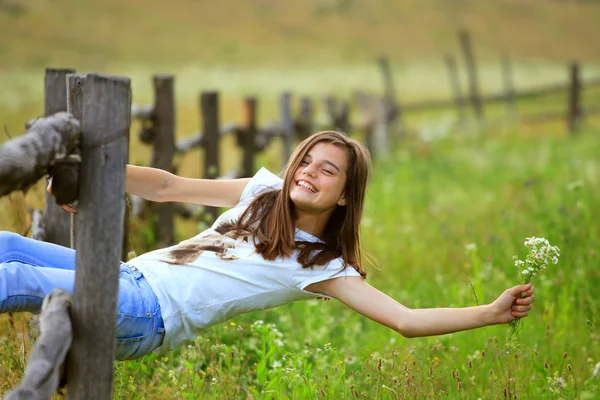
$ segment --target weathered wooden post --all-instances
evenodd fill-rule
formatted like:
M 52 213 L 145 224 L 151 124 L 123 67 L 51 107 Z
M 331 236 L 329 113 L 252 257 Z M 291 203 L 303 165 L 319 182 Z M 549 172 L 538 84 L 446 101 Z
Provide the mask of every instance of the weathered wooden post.
M 329 121 L 327 125 L 327 129 L 334 129 L 332 130 L 338 129 L 337 123 L 338 107 L 337 99 L 332 95 L 326 95 L 323 99 L 324 110 L 326 114 Z
M 312 132 L 314 124 L 313 119 L 313 114 L 312 99 L 306 96 L 301 98 L 300 103 L 300 109 L 299 114 L 297 120 L 297 127 L 296 132 L 298 141 L 301 141 L 309 137 L 313 132 Z
M 360 91 L 355 94 L 356 101 L 358 105 L 359 113 L 360 117 L 359 128 L 363 133 L 364 141 L 373 158 L 375 157 L 374 140 L 374 132 L 376 120 L 373 108 L 374 108 L 373 97 L 364 92 Z
M 110 399 L 112 395 L 113 366 L 115 354 L 116 320 L 119 267 L 123 231 L 125 176 L 125 167 L 128 157 L 131 99 L 130 79 L 124 77 L 96 74 L 70 76 L 71 85 L 80 85 L 82 89 L 82 113 L 79 117 L 82 132 L 81 147 L 82 162 L 80 172 L 79 197 L 79 210 L 76 216 L 77 227 L 76 238 L 76 273 L 71 314 L 73 329 L 73 340 L 67 360 L 68 400 L 91 400 Z
M 458 70 L 454 56 L 447 54 L 444 58 L 448 73 L 450 84 L 451 90 L 454 100 L 456 107 L 459 125 L 463 127 L 466 123 L 465 106 L 465 100 L 462 94 L 459 75 Z
M 465 60 L 465 62 L 469 79 L 469 86 L 470 98 L 474 111 L 475 115 L 478 120 L 482 120 L 484 116 L 483 105 L 479 91 L 477 72 L 475 59 L 473 54 L 470 36 L 468 32 L 462 29 L 459 33 L 459 40 Z
M 581 97 L 581 91 L 582 87 L 580 75 L 580 68 L 578 62 L 572 62 L 569 67 L 570 83 L 568 97 L 567 125 L 569 134 L 574 135 L 578 131 L 581 121 L 582 116 Z
M 204 137 L 204 177 L 208 179 L 215 179 L 220 176 L 219 161 L 219 148 L 220 138 L 219 115 L 218 92 L 212 91 L 201 92 L 200 99 L 200 107 L 202 115 L 203 125 L 202 129 Z M 218 216 L 218 209 L 215 207 L 205 207 L 206 214 L 211 219 L 210 223 L 214 222 Z
M 336 123 L 338 129 L 345 133 L 345 134 L 349 136 L 353 133 L 351 132 L 350 119 L 350 105 L 348 101 L 343 101 L 341 105 Z
M 45 208 L 44 213 L 45 231 L 44 240 L 53 243 L 67 247 L 71 247 L 71 216 L 56 204 L 55 198 L 47 192 L 45 195 Z M 61 111 L 67 111 L 67 85 L 66 81 L 67 75 L 75 72 L 75 70 L 69 69 L 46 69 L 45 74 L 44 87 L 44 115 L 47 117 Z M 53 185 L 58 184 L 54 180 Z
M 172 75 L 154 75 L 153 80 L 155 95 L 155 100 L 153 116 L 153 125 L 155 133 L 153 141 L 153 153 L 151 166 L 157 168 L 173 172 L 173 159 L 175 151 L 175 110 L 174 87 L 174 79 Z M 154 230 L 157 234 L 157 241 L 156 245 L 158 248 L 170 246 L 174 243 L 174 219 L 173 204 L 169 202 L 163 203 L 154 203 L 152 207 L 157 216 L 154 226 Z
M 292 138 L 294 134 L 293 130 L 294 130 L 292 117 L 291 112 L 291 95 L 289 92 L 285 92 L 281 95 L 280 102 L 280 112 L 282 128 L 282 145 L 283 149 L 282 154 L 283 158 L 282 161 L 282 165 L 286 165 L 288 161 L 291 154 L 291 146 Z
M 257 123 L 256 119 L 257 113 L 257 99 L 253 97 L 247 97 L 244 99 L 245 121 L 245 136 L 242 169 L 243 173 L 243 177 L 252 177 L 254 173 L 255 144 L 257 132 Z
M 385 97 L 380 98 L 377 110 L 377 121 L 374 128 L 372 150 L 374 150 L 373 157 L 377 157 L 379 159 L 386 160 L 389 155 L 389 145 L 388 141 L 389 127 L 389 112 L 388 108 L 390 105 L 389 100 Z
M 502 73 L 505 97 L 507 118 L 508 120 L 512 121 L 516 120 L 517 113 L 516 110 L 515 92 L 513 76 L 513 72 L 512 65 L 510 59 L 507 55 L 503 55 L 501 61 L 502 69 Z
M 397 103 L 395 84 L 394 84 L 388 57 L 379 57 L 378 62 L 384 81 L 384 95 L 383 99 L 387 103 L 384 107 L 387 113 L 385 117 L 389 126 L 397 122 L 401 132 L 402 132 L 404 128 L 400 109 Z

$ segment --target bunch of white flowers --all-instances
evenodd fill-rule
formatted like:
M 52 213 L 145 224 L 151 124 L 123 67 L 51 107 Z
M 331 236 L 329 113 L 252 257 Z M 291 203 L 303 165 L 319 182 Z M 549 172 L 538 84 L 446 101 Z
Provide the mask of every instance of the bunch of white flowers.
M 560 253 L 560 249 L 556 246 L 552 246 L 547 239 L 543 238 L 530 237 L 525 240 L 524 245 L 530 250 L 525 260 L 521 260 L 516 256 L 513 257 L 516 266 L 519 270 L 518 280 L 520 284 L 527 284 L 539 273 L 547 268 L 550 263 L 557 264 Z M 517 341 L 519 333 L 522 328 L 522 323 L 521 318 L 517 317 L 510 322 L 509 345 L 514 346 L 518 345 Z
M 542 271 L 546 269 L 549 263 L 557 264 L 560 253 L 560 249 L 555 246 L 551 246 L 547 239 L 541 238 L 531 237 L 526 239 L 524 245 L 529 249 L 529 253 L 524 261 L 515 256 L 513 258 L 515 262 L 515 266 L 521 270 L 519 276 L 519 282 L 522 284 L 526 284 L 530 282 L 532 278 Z

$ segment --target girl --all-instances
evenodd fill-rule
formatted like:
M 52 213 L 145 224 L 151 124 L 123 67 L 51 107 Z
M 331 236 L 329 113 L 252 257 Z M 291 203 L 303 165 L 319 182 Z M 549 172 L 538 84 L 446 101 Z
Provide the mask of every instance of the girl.
M 337 299 L 357 312 L 408 337 L 436 335 L 509 322 L 514 318 L 527 316 L 532 307 L 534 288 L 530 285 L 519 285 L 506 290 L 491 304 L 467 308 L 409 309 L 368 284 L 362 262 L 359 233 L 370 163 L 368 152 L 360 143 L 337 132 L 328 131 L 315 134 L 299 144 L 289 162 L 281 179 L 263 168 L 251 179 L 221 180 L 187 179 L 153 168 L 127 166 L 126 188 L 128 192 L 156 202 L 175 201 L 231 208 L 220 216 L 210 229 L 176 245 L 141 255 L 120 266 L 119 305 L 117 324 L 117 360 L 138 358 L 152 351 L 166 351 L 193 340 L 201 330 L 246 312 L 271 308 L 298 300 L 314 298 L 318 296 Z M 43 298 L 56 287 L 73 292 L 75 259 L 74 250 L 29 239 L 4 231 L 0 235 L 0 312 L 39 311 Z

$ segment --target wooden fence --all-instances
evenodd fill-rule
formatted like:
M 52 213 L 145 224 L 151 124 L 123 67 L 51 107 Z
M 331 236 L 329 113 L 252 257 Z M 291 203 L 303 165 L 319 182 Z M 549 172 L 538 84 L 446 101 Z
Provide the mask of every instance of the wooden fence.
M 474 55 L 468 33 L 462 31 L 459 36 L 469 77 L 468 96 L 462 94 L 456 59 L 448 54 L 445 58 L 453 98 L 401 104 L 398 100 L 388 61 L 384 57 L 378 60 L 385 88 L 382 96 L 359 92 L 352 101 L 339 101 L 330 95 L 324 97 L 322 104 L 329 121 L 320 126 L 313 118 L 313 101 L 307 97 L 300 98 L 298 115 L 292 115 L 293 96 L 288 92 L 282 93 L 280 100 L 280 116 L 278 121 L 269 121 L 261 125 L 256 119 L 258 100 L 255 96 L 244 98 L 244 120 L 240 123 L 219 123 L 219 94 L 213 91 L 201 93 L 199 97 L 199 112 L 204 125 L 200 131 L 176 141 L 173 134 L 175 117 L 173 83 L 174 77 L 154 76 L 155 97 L 154 105 L 132 106 L 132 118 L 140 121 L 139 137 L 142 142 L 154 146 L 151 165 L 174 172 L 173 154 L 182 154 L 199 149 L 204 154 L 203 177 L 209 178 L 228 177 L 248 177 L 254 174 L 256 156 L 277 137 L 282 143 L 282 166 L 287 162 L 294 142 L 300 141 L 314 131 L 324 129 L 337 129 L 352 134 L 360 132 L 373 157 L 386 158 L 392 141 L 408 136 L 411 130 L 405 120 L 408 114 L 426 111 L 456 110 L 457 125 L 464 128 L 469 119 L 468 106 L 472 107 L 472 115 L 477 127 L 500 122 L 485 117 L 485 105 L 504 102 L 506 106 L 506 119 L 515 123 L 533 123 L 564 118 L 568 132 L 572 134 L 577 132 L 584 116 L 600 112 L 600 107 L 583 107 L 581 98 L 584 90 L 600 86 L 600 78 L 582 82 L 580 64 L 572 63 L 567 66 L 568 84 L 555 84 L 519 91 L 515 89 L 509 59 L 505 56 L 501 58 L 505 92 L 481 96 Z M 217 218 L 217 209 L 181 204 L 155 205 L 158 217 L 154 219 L 157 246 L 162 247 L 174 244 L 173 217 L 179 215 L 188 218 L 193 216 L 209 225 Z M 568 94 L 564 110 L 546 110 L 533 114 L 519 114 L 516 102 L 520 99 L 540 98 L 564 93 Z M 234 135 L 236 144 L 243 152 L 240 169 L 222 174 L 219 166 L 220 140 L 227 135 Z M 132 200 L 132 217 L 139 217 L 149 204 L 135 196 Z M 353 124 L 350 112 L 357 109 L 358 116 Z M 163 84 L 164 79 L 170 84 Z
M 78 211 L 74 219 L 75 232 L 76 270 L 73 297 L 63 292 L 55 292 L 45 299 L 40 320 L 42 334 L 30 354 L 24 377 L 20 385 L 6 395 L 5 399 L 49 398 L 56 390 L 62 375 L 68 386 L 68 399 L 111 399 L 115 351 L 117 296 L 125 204 L 125 167 L 128 157 L 131 99 L 130 79 L 124 77 L 93 74 L 75 75 L 69 70 L 46 70 L 46 114 L 58 109 L 67 109 L 32 122 L 23 135 L 0 146 L 0 195 L 26 189 L 50 172 L 56 180 L 65 170 L 70 180 L 73 173 L 77 174 L 78 190 L 74 193 L 61 193 L 61 184 L 56 181 L 55 195 L 71 201 L 78 200 Z M 50 236 L 55 219 L 48 220 L 49 213 L 41 219 L 38 211 L 33 219 L 36 226 L 45 226 L 46 232 L 37 231 L 36 235 L 57 242 L 67 239 L 62 235 Z M 54 96 L 49 91 L 65 91 L 67 96 Z M 53 110 L 49 103 L 63 102 Z M 67 214 L 59 209 L 59 217 Z M 66 168 L 75 164 L 77 168 Z
M 464 126 L 469 117 L 468 107 L 472 108 L 472 115 L 476 120 L 481 122 L 486 120 L 492 124 L 499 122 L 485 117 L 485 104 L 492 104 L 505 103 L 507 120 L 517 123 L 536 123 L 564 119 L 568 134 L 576 134 L 580 127 L 582 119 L 586 116 L 600 113 L 600 104 L 584 107 L 582 100 L 584 91 L 588 89 L 600 88 L 600 77 L 590 79 L 585 83 L 581 76 L 581 66 L 579 62 L 573 61 L 566 64 L 565 74 L 567 83 L 549 84 L 517 91 L 515 88 L 512 64 L 509 57 L 505 54 L 500 57 L 501 63 L 501 77 L 503 89 L 500 93 L 483 95 L 480 87 L 476 61 L 470 36 L 467 31 L 459 31 L 459 42 L 467 77 L 467 90 L 463 90 L 460 80 L 458 64 L 455 56 L 451 54 L 445 55 L 444 62 L 446 66 L 451 97 L 401 104 L 395 103 L 403 115 L 417 112 L 455 109 L 459 126 Z M 566 94 L 568 99 L 563 109 L 547 110 L 535 113 L 519 114 L 516 104 L 517 100 L 531 99 L 540 99 L 548 96 Z

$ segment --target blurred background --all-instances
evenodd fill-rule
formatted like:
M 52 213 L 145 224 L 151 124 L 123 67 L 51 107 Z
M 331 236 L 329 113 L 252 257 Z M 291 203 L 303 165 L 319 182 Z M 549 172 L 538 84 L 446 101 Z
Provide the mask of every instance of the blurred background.
M 100 72 L 124 75 L 132 78 L 134 102 L 150 99 L 152 74 L 171 73 L 176 77 L 176 91 L 181 129 L 190 129 L 197 121 L 188 121 L 185 112 L 201 90 L 218 89 L 229 102 L 243 95 L 259 95 L 265 98 L 278 96 L 281 91 L 289 90 L 299 95 L 349 94 L 358 89 L 375 92 L 383 90 L 383 83 L 375 63 L 377 56 L 389 57 L 400 102 L 451 95 L 444 57 L 452 54 L 463 67 L 458 31 L 465 28 L 470 34 L 482 92 L 494 93 L 502 88 L 501 58 L 511 59 L 515 87 L 520 88 L 567 81 L 567 62 L 581 61 L 583 77 L 599 76 L 600 49 L 595 42 L 600 30 L 600 3 L 592 0 L 552 1 L 505 0 L 493 1 L 445 0 L 405 1 L 316 0 L 300 1 L 262 0 L 231 0 L 218 3 L 200 0 L 148 1 L 122 1 L 0 0 L 0 54 L 1 120 L 17 132 L 19 125 L 8 116 L 37 111 L 42 98 L 44 67 L 73 68 L 80 72 Z

